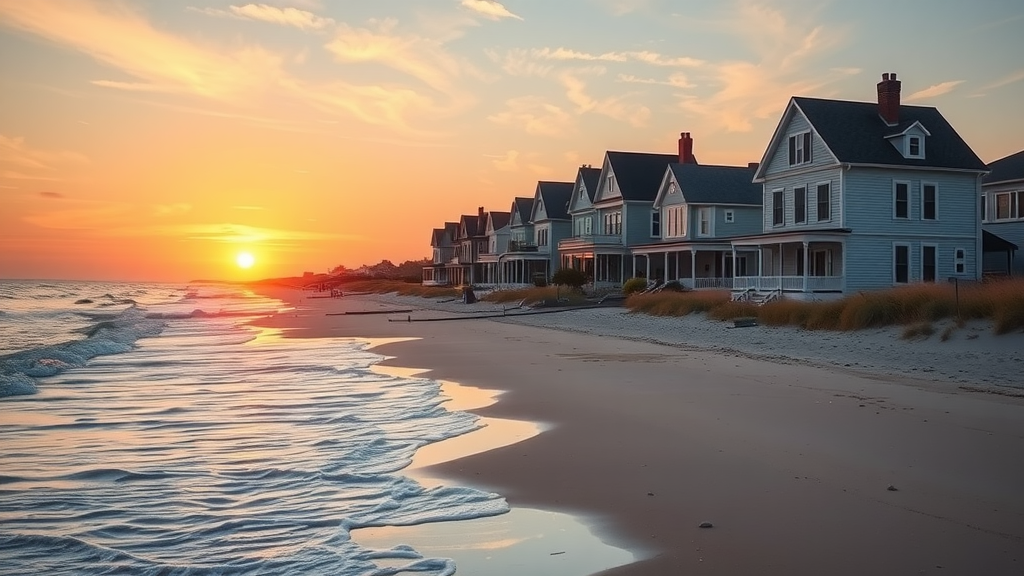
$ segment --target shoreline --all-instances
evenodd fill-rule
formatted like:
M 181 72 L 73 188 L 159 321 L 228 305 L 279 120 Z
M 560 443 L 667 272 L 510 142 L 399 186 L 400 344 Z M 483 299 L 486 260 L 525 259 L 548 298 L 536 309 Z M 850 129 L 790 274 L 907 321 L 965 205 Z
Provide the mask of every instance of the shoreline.
M 798 363 L 785 364 L 649 342 L 519 324 L 523 319 L 449 323 L 386 323 L 385 317 L 309 317 L 289 322 L 283 317 L 270 323 L 295 324 L 301 335 L 421 337 L 418 341 L 383 345 L 392 364 L 430 368 L 429 378 L 506 391 L 498 403 L 472 411 L 480 416 L 551 422 L 553 428 L 524 441 L 433 466 L 428 471 L 500 492 L 513 507 L 584 511 L 608 543 L 635 551 L 656 551 L 642 561 L 606 571 L 606 575 L 636 575 L 686 572 L 792 574 L 928 573 L 943 565 L 946 573 L 1000 573 L 1019 569 L 1024 561 L 1024 500 L 1015 487 L 1024 482 L 1024 465 L 1005 457 L 1024 450 L 1021 399 L 968 392 L 946 383 L 900 382 Z M 350 306 L 383 310 L 400 299 L 374 296 L 341 298 L 327 308 Z M 714 522 L 713 530 L 696 528 L 704 520 Z M 284 299 L 301 303 L 301 291 Z

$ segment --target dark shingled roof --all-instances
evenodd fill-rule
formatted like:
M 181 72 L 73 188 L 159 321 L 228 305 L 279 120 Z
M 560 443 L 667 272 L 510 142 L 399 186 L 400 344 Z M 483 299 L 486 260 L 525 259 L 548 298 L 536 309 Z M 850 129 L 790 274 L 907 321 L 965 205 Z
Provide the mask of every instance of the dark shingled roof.
M 431 246 L 433 247 L 440 246 L 443 241 L 443 236 L 445 231 L 442 227 L 442 229 L 433 229 L 431 239 Z
M 901 105 L 899 111 L 900 124 L 896 127 L 886 125 L 879 115 L 877 103 L 831 100 L 803 97 L 793 97 L 794 101 L 839 161 L 845 163 L 932 167 L 984 171 L 985 165 L 936 108 Z M 902 131 L 914 121 L 918 121 L 932 135 L 926 138 L 924 159 L 905 158 L 884 136 Z
M 593 202 L 598 186 L 600 178 L 601 169 L 587 166 L 583 166 L 579 168 L 577 180 L 581 177 L 586 188 L 587 194 L 591 202 Z
M 676 164 L 669 165 L 669 167 L 680 186 L 681 193 L 688 203 L 707 204 L 720 204 L 761 205 L 763 201 L 762 194 L 762 185 L 752 183 L 756 169 L 752 167 L 742 167 L 688 164 Z
M 1024 180 L 1024 150 L 1016 153 L 990 163 L 988 167 L 992 172 L 983 178 L 983 184 L 994 184 L 1018 180 Z
M 518 213 L 522 224 L 524 225 L 530 223 L 533 208 L 534 198 L 530 197 L 515 197 L 512 205 L 513 213 Z
M 493 211 L 489 213 L 493 229 L 498 230 L 508 225 L 511 219 L 511 212 L 495 212 Z
M 538 184 L 538 193 L 543 201 L 546 214 L 548 219 L 570 219 L 568 212 L 568 206 L 575 184 L 574 182 L 560 182 L 540 181 Z
M 666 154 L 608 151 L 607 156 L 613 171 L 623 200 L 632 200 L 653 202 L 656 197 L 667 166 L 678 162 L 679 158 L 678 154 Z
M 478 215 L 462 215 L 460 221 L 460 227 L 465 225 L 466 231 L 466 237 L 478 236 Z

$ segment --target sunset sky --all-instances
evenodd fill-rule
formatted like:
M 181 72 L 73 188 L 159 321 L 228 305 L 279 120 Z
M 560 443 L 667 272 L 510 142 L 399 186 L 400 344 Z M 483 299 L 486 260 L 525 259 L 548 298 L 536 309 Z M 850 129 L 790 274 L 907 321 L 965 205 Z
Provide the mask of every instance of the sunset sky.
M 1024 4 L 1018 0 L 706 1 L 612 0 L 392 0 L 375 1 L 279 0 L 251 4 L 216 0 L 0 0 L 0 277 L 182 281 L 197 278 L 259 278 L 429 256 L 430 229 L 478 208 L 507 211 L 514 196 L 532 196 L 537 180 L 572 180 L 580 163 L 599 164 L 606 149 L 675 153 L 679 131 L 691 131 L 701 163 L 743 164 L 759 160 L 790 95 L 872 101 L 881 72 L 896 72 L 903 81 L 903 102 L 937 106 L 986 163 L 1024 148 Z M 252 252 L 257 263 L 246 271 L 234 264 L 239 251 Z

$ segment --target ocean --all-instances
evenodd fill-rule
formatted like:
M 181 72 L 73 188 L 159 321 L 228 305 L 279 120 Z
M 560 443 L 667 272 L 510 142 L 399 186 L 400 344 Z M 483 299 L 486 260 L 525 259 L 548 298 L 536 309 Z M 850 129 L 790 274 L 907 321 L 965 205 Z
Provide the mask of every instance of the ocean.
M 298 339 L 246 324 L 249 319 L 281 311 L 285 304 L 224 283 L 182 285 L 0 280 L 0 575 L 49 574 L 232 575 L 236 574 L 447 575 L 456 571 L 452 559 L 426 556 L 406 544 L 384 549 L 364 549 L 349 537 L 352 529 L 491 517 L 510 510 L 503 497 L 465 486 L 424 486 L 401 474 L 419 447 L 479 428 L 476 415 L 446 409 L 439 381 L 386 375 L 371 370 L 383 357 L 370 351 L 368 341 L 336 338 Z

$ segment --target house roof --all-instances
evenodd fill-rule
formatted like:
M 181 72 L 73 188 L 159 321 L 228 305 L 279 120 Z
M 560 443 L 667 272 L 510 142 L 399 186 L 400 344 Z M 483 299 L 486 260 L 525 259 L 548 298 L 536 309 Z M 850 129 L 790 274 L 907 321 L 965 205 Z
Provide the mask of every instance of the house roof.
M 513 210 L 518 213 L 521 223 L 525 225 L 529 223 L 531 218 L 534 201 L 534 198 L 530 197 L 515 197 L 513 203 Z
M 686 164 L 675 163 L 668 165 L 680 187 L 681 193 L 687 202 L 701 204 L 736 204 L 761 205 L 763 201 L 762 194 L 762 186 L 752 183 L 757 168 L 710 165 Z
M 666 167 L 670 164 L 677 163 L 679 159 L 678 154 L 666 154 L 608 151 L 607 157 L 615 176 L 622 199 L 653 202 L 663 179 Z
M 982 230 L 983 252 L 1011 252 L 1015 251 L 1019 248 L 1016 244 L 988 231 Z
M 578 174 L 578 179 L 582 178 L 584 184 L 590 201 L 593 202 L 598 186 L 600 178 L 601 169 L 588 166 L 580 166 Z
M 466 238 L 478 235 L 479 220 L 478 215 L 462 215 L 460 221 L 460 228 L 464 227 L 466 231 Z
M 539 181 L 537 191 L 538 196 L 542 199 L 547 217 L 549 219 L 570 219 L 568 212 L 568 205 L 571 198 L 575 186 L 575 182 L 561 182 Z
M 492 211 L 488 214 L 490 215 L 491 225 L 494 230 L 498 230 L 508 225 L 511 219 L 511 212 L 498 212 Z
M 877 103 L 844 101 L 793 96 L 793 100 L 840 163 L 873 164 L 985 171 L 986 166 L 935 107 L 901 105 L 899 109 L 900 124 L 894 127 L 886 124 L 879 115 Z M 926 158 L 922 159 L 906 158 L 885 138 L 904 131 L 918 121 L 930 135 L 925 145 Z
M 431 241 L 431 246 L 436 247 L 441 245 L 443 241 L 443 236 L 446 230 L 442 228 L 436 228 L 432 230 Z
M 1019 180 L 1024 180 L 1024 150 L 989 163 L 988 167 L 991 172 L 983 178 L 983 184 L 994 184 Z

